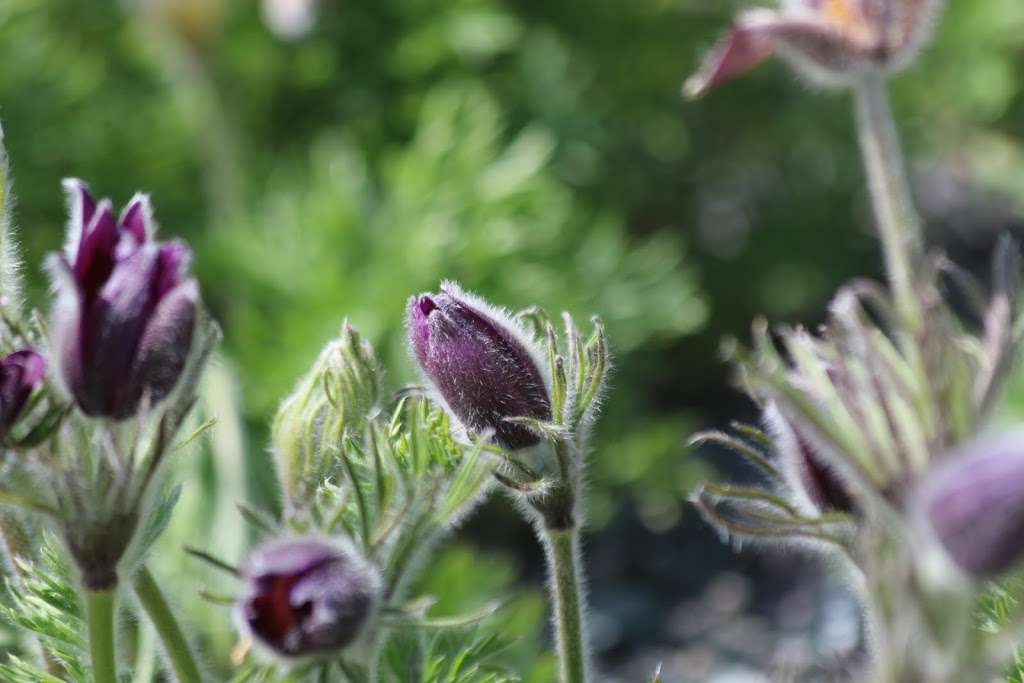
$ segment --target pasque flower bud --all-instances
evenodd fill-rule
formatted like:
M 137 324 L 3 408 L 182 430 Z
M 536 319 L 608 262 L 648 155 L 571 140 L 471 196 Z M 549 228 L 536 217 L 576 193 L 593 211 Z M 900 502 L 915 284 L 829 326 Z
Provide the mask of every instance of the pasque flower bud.
M 792 488 L 801 494 L 820 512 L 836 511 L 843 512 L 853 512 L 855 508 L 847 483 L 830 467 L 823 463 L 821 455 L 806 434 L 774 405 L 770 405 L 765 414 L 780 453 L 782 469 Z
M 343 324 L 340 336 L 325 347 L 311 369 L 299 381 L 293 393 L 282 402 L 274 421 L 271 437 L 280 480 L 290 504 L 301 506 L 310 503 L 313 492 L 336 472 L 339 465 L 337 450 L 345 433 L 362 434 L 368 416 L 376 405 L 379 398 L 382 372 L 371 345 L 347 321 Z
M 21 415 L 32 393 L 41 384 L 46 368 L 46 362 L 42 355 L 30 349 L 22 349 L 9 354 L 0 359 L 0 442 L 4 439 L 7 433 Z
M 134 415 L 144 397 L 155 404 L 171 392 L 183 370 L 191 346 L 199 294 L 196 282 L 188 274 L 190 251 L 182 241 L 155 243 L 150 203 L 146 196 L 137 194 L 117 219 L 108 199 L 97 203 L 80 180 L 69 180 L 64 183 L 69 196 L 71 215 L 65 254 L 50 258 L 50 269 L 57 295 L 52 331 L 60 378 L 85 414 L 121 419 Z
M 273 651 L 286 656 L 298 656 L 336 651 L 356 640 L 376 608 L 381 584 L 374 568 L 352 550 L 342 548 L 323 540 L 306 537 L 271 542 L 255 550 L 243 566 L 244 593 L 240 598 L 239 615 L 254 637 Z
M 408 304 L 408 328 L 413 354 L 428 381 L 436 390 L 450 411 L 472 433 L 492 432 L 496 442 L 505 448 L 516 449 L 532 446 L 540 441 L 539 435 L 523 425 L 511 422 L 507 418 L 523 417 L 546 421 L 551 419 L 551 407 L 548 389 L 528 339 L 508 316 L 480 299 L 464 292 L 454 283 L 444 282 L 438 294 L 426 293 L 411 297 Z
M 923 482 L 918 503 L 936 538 L 956 564 L 967 574 L 980 578 L 994 577 L 1011 569 L 1024 559 L 1024 430 L 981 439 L 950 455 L 949 462 L 940 467 Z
M 684 94 L 693 97 L 701 95 L 713 87 L 749 70 L 770 56 L 777 54 L 793 64 L 802 73 L 818 81 L 843 82 L 854 76 L 867 72 L 901 67 L 911 59 L 934 23 L 933 17 L 941 3 L 937 0 L 788 0 L 778 9 L 758 9 L 745 12 L 738 17 L 729 33 L 712 49 L 698 72 L 685 83 Z

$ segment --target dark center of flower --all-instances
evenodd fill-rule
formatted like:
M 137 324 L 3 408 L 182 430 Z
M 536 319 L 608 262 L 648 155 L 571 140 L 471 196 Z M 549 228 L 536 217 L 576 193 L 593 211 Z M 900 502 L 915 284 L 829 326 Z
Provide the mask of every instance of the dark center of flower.
M 434 300 L 430 296 L 424 295 L 420 297 L 418 304 L 420 309 L 424 316 L 429 316 L 433 311 L 437 309 L 437 306 Z

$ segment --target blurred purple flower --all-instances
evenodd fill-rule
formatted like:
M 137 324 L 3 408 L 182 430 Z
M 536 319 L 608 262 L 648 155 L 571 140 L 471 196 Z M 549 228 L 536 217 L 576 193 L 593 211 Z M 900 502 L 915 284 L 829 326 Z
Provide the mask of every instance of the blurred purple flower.
M 1014 567 L 1024 558 L 1024 431 L 1015 432 L 982 439 L 968 445 L 960 452 L 951 454 L 950 461 L 924 480 L 919 504 L 936 537 L 956 564 L 967 574 L 981 578 L 994 577 Z
M 197 283 L 187 274 L 191 253 L 183 241 L 154 242 L 155 227 L 148 196 L 137 194 L 117 219 L 108 199 L 97 204 L 82 181 L 73 179 L 64 182 L 69 196 L 71 217 L 65 254 L 51 258 L 50 268 L 57 295 L 52 331 L 60 376 L 82 411 L 89 415 L 122 419 L 134 415 L 144 397 L 154 403 L 169 395 L 182 371 L 191 346 L 199 294 Z
M 298 656 L 341 649 L 356 639 L 373 611 L 378 591 L 378 581 L 372 570 L 362 559 L 327 542 L 310 538 L 302 538 L 273 542 L 258 548 L 247 560 L 242 571 L 245 588 L 239 606 L 241 618 L 258 640 L 277 653 L 288 656 Z
M 551 406 L 547 388 L 538 363 L 529 350 L 529 342 L 506 315 L 479 299 L 463 292 L 453 283 L 445 282 L 439 294 L 426 293 L 411 297 L 408 304 L 408 328 L 413 353 L 422 371 L 455 416 L 470 431 L 476 433 L 492 432 L 497 443 L 512 450 L 539 444 L 540 436 L 528 427 L 508 421 L 507 418 L 524 417 L 546 421 L 551 419 Z
M 749 70 L 772 55 L 779 55 L 792 63 L 802 72 L 819 81 L 834 81 L 868 71 L 900 67 L 906 64 L 924 41 L 932 25 L 941 0 L 785 0 L 779 9 L 754 9 L 740 14 L 727 34 L 712 49 L 697 72 L 684 84 L 684 93 L 690 97 L 699 97 L 712 88 Z
M 46 362 L 43 356 L 33 350 L 23 349 L 9 354 L 0 359 L 0 439 L 2 439 L 19 417 L 26 405 L 32 393 L 41 383 L 45 373 Z

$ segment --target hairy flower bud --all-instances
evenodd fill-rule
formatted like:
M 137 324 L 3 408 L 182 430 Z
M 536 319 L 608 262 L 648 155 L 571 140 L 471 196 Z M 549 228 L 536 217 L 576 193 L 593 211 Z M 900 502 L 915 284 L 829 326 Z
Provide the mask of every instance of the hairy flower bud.
M 253 552 L 243 566 L 244 593 L 240 598 L 239 615 L 254 637 L 273 651 L 286 656 L 298 656 L 336 651 L 356 640 L 374 612 L 379 597 L 380 583 L 375 570 L 355 552 L 318 539 L 305 537 L 271 542 Z
M 137 194 L 117 219 L 110 203 L 107 199 L 97 203 L 80 180 L 65 181 L 71 213 L 66 252 L 50 259 L 50 269 L 57 297 L 52 326 L 55 354 L 60 377 L 82 411 L 89 415 L 121 419 L 134 415 L 144 397 L 154 403 L 168 395 L 178 381 L 191 347 L 199 294 L 196 281 L 188 275 L 190 251 L 182 241 L 153 242 L 155 229 L 148 197 Z
M 46 368 L 46 362 L 43 356 L 31 349 L 22 349 L 9 354 L 0 359 L 0 442 L 6 437 L 7 433 L 20 416 L 34 390 L 41 384 Z
M 519 449 L 537 444 L 541 439 L 535 432 L 520 424 L 510 422 L 508 418 L 523 417 L 546 421 L 551 419 L 551 406 L 548 389 L 527 337 L 521 333 L 509 316 L 478 298 L 464 292 L 454 283 L 444 282 L 438 295 L 427 293 L 411 297 L 408 304 L 408 328 L 413 354 L 426 378 L 436 390 L 448 408 L 467 430 L 474 433 L 492 432 L 496 442 L 507 449 Z
M 773 405 L 767 409 L 765 414 L 780 453 L 782 468 L 791 488 L 803 495 L 818 512 L 836 511 L 843 512 L 853 512 L 855 507 L 847 485 L 833 469 L 822 462 L 820 453 L 815 449 L 810 440 L 793 422 Z
M 936 538 L 952 559 L 965 573 L 980 578 L 994 577 L 1011 569 L 1024 559 L 1024 431 L 1014 432 L 981 439 L 950 455 L 949 462 L 940 467 L 923 482 L 918 503 Z
M 685 83 L 684 94 L 693 97 L 700 96 L 713 87 L 747 71 L 775 53 L 790 62 L 802 73 L 819 82 L 846 82 L 852 77 L 868 72 L 902 67 L 911 60 L 929 32 L 940 4 L 939 0 L 791 0 L 778 9 L 755 9 L 741 14 L 728 34 L 712 49 L 698 72 Z
M 280 480 L 291 503 L 299 505 L 309 501 L 312 494 L 332 473 L 332 468 L 337 462 L 336 451 L 346 431 L 360 432 L 367 416 L 379 401 L 381 372 L 372 347 L 347 321 L 343 326 L 340 337 L 327 345 L 307 374 L 300 379 L 293 393 L 282 402 L 274 422 L 271 437 Z

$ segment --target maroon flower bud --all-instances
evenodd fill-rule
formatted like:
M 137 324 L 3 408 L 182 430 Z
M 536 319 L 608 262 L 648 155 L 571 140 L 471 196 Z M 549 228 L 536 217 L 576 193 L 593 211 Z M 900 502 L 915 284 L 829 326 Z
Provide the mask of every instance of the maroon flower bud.
M 97 203 L 80 180 L 65 181 L 71 204 L 71 215 L 66 253 L 51 259 L 50 268 L 57 296 L 52 329 L 59 374 L 71 395 L 85 414 L 123 419 L 135 413 L 144 397 L 154 403 L 169 395 L 182 371 L 191 346 L 198 299 L 198 285 L 188 274 L 190 250 L 180 241 L 158 243 L 153 240 L 155 229 L 148 197 L 138 194 L 117 219 L 108 200 Z
M 353 552 L 313 537 L 271 542 L 257 549 L 248 559 L 242 569 L 245 588 L 239 604 L 240 616 L 255 638 L 274 651 L 284 656 L 298 656 L 338 650 L 355 641 L 375 609 L 379 591 L 379 580 L 373 568 Z
M 505 313 L 462 291 L 453 282 L 442 283 L 441 293 L 410 297 L 408 308 L 408 329 L 413 353 L 427 380 L 432 384 L 451 413 L 472 433 L 492 432 L 496 442 L 507 449 L 519 449 L 540 443 L 540 436 L 525 426 L 511 422 L 506 418 L 523 417 L 546 421 L 552 419 L 548 390 L 528 340 Z
M 856 509 L 847 485 L 833 469 L 822 462 L 822 457 L 806 434 L 792 421 L 773 405 L 765 413 L 782 460 L 782 468 L 791 488 L 803 495 L 819 513 L 833 511 L 851 513 Z
M 1024 432 L 1018 431 L 982 439 L 949 456 L 949 461 L 933 473 L 923 482 L 918 503 L 935 536 L 951 558 L 965 573 L 980 578 L 990 578 L 1008 571 L 1024 559 Z
M 763 9 L 751 10 L 740 15 L 729 32 L 710 52 L 699 71 L 686 82 L 683 93 L 692 97 L 700 96 L 713 87 L 747 71 L 775 53 L 784 57 L 805 74 L 818 81 L 842 82 L 860 73 L 903 66 L 915 53 L 933 24 L 933 17 L 941 3 L 937 0 L 788 0 L 779 10 Z
M 0 359 L 0 441 L 4 438 L 21 414 L 34 390 L 41 384 L 45 372 L 46 362 L 42 355 L 32 350 L 25 349 L 13 352 Z

